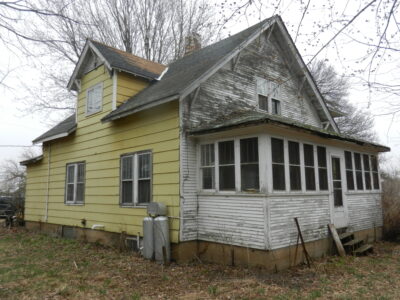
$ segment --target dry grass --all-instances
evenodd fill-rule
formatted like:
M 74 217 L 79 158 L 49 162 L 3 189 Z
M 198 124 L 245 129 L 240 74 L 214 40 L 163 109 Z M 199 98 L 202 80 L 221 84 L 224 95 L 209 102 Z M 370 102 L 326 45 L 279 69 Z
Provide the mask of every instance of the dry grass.
M 181 266 L 173 265 L 166 267 L 145 260 L 129 253 L 121 253 L 115 250 L 92 244 L 85 244 L 74 241 L 50 237 L 18 230 L 11 231 L 1 230 L 0 235 L 0 299 L 7 299 L 318 299 L 400 299 L 400 244 L 388 243 L 377 243 L 375 254 L 368 257 L 349 257 L 343 258 L 333 257 L 315 262 L 313 268 L 298 267 L 276 274 L 268 274 L 262 270 L 204 264 L 197 264 Z

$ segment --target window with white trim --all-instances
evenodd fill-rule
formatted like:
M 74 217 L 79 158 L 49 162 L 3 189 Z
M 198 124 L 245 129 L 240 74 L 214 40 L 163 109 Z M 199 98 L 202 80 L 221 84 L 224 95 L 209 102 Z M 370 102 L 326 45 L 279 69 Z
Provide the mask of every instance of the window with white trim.
M 327 191 L 328 189 L 328 177 L 326 148 L 322 146 L 317 146 L 317 152 L 318 168 L 319 188 L 320 191 Z
M 86 95 L 86 115 L 90 115 L 101 111 L 102 109 L 102 104 L 103 84 L 101 83 L 98 84 L 88 89 Z
M 377 158 L 375 155 L 371 155 L 371 161 L 372 173 L 373 183 L 373 187 L 375 190 L 379 190 L 380 188 L 379 176 L 378 167 L 378 163 Z
M 66 176 L 65 199 L 65 204 L 84 204 L 85 178 L 85 162 L 78 162 L 76 163 L 68 163 L 66 166 Z
M 145 204 L 151 201 L 152 162 L 152 155 L 150 151 L 144 151 L 121 156 L 120 188 L 120 203 L 124 206 L 129 206 Z
M 218 142 L 218 147 L 219 169 L 219 190 L 224 191 L 235 190 L 235 160 L 234 141 L 233 140 L 229 141 Z
M 310 190 L 312 191 L 316 190 L 315 177 L 315 172 L 314 153 L 314 149 L 313 145 L 307 144 L 303 144 L 304 157 L 305 177 L 306 191 Z
M 290 141 L 288 142 L 289 162 L 290 184 L 290 190 L 295 191 L 299 191 L 302 189 L 301 182 L 301 175 L 300 154 L 300 146 L 298 142 Z
M 346 175 L 347 186 L 347 190 L 354 190 L 355 188 L 354 184 L 353 169 L 353 165 L 351 152 L 347 151 L 344 152 L 345 156 L 345 159 Z
M 259 163 L 258 142 L 258 138 L 249 138 L 245 139 L 240 139 L 240 153 L 241 177 L 241 191 L 259 191 Z
M 264 79 L 265 78 L 256 77 L 257 95 L 258 106 L 260 110 L 263 110 L 267 112 L 271 109 L 271 113 L 279 115 L 281 114 L 281 102 L 282 101 L 278 100 L 280 92 L 280 87 L 277 83 Z
M 200 149 L 201 153 L 201 164 L 200 168 L 202 184 L 202 188 L 206 190 L 211 189 L 215 189 L 215 154 L 214 144 L 203 144 L 205 145 L 201 145 Z
M 354 157 L 355 170 L 356 178 L 356 184 L 357 190 L 362 190 L 364 189 L 363 184 L 362 165 L 361 162 L 361 154 L 359 153 L 353 153 Z
M 285 169 L 284 146 L 284 140 L 275 138 L 271 138 L 272 163 L 273 186 L 273 190 L 282 191 L 286 190 L 285 189 Z
M 364 175 L 365 181 L 365 186 L 366 190 L 370 190 L 372 189 L 371 182 L 371 172 L 370 168 L 369 155 L 365 154 L 363 154 Z

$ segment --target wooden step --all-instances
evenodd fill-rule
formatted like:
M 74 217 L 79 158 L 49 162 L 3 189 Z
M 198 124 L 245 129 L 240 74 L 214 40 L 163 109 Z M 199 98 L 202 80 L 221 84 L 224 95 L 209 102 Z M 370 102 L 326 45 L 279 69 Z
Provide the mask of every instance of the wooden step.
M 340 241 L 341 240 L 343 240 L 349 238 L 349 237 L 353 237 L 353 233 L 351 232 L 344 232 L 346 233 L 339 234 Z
M 373 248 L 373 246 L 369 244 L 365 244 L 353 251 L 353 254 L 358 255 L 366 254 L 366 253 L 370 251 L 372 252 Z
M 355 239 L 351 240 L 343 244 L 343 246 L 348 247 L 352 247 L 358 244 L 363 242 L 363 240 L 361 239 Z

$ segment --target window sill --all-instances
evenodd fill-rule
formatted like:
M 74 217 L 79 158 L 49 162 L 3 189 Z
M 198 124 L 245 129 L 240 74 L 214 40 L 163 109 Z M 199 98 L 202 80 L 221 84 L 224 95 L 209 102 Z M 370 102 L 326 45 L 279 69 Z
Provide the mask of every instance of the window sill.
M 320 191 L 322 192 L 314 191 L 307 191 L 303 192 L 299 191 L 292 191 L 294 192 L 288 191 L 289 192 L 284 191 L 280 192 L 274 191 L 269 193 L 266 195 L 272 197 L 279 196 L 285 197 L 290 196 L 329 196 L 329 191 Z
M 359 195 L 376 194 L 380 194 L 383 192 L 379 190 L 361 190 L 359 191 L 349 191 L 345 192 L 345 195 Z
M 85 117 L 90 117 L 94 116 L 103 112 L 103 109 L 100 110 L 95 112 L 89 113 L 85 113 Z
M 259 191 L 257 192 L 246 192 L 240 191 L 242 192 L 232 191 L 233 192 L 225 191 L 198 191 L 198 195 L 201 196 L 222 196 L 220 197 L 229 196 L 247 196 L 264 197 L 267 195 L 266 194 Z
M 83 206 L 86 204 L 82 203 L 64 203 L 65 205 L 70 206 Z
M 120 207 L 123 208 L 147 208 L 148 204 L 147 203 L 145 204 L 120 204 Z

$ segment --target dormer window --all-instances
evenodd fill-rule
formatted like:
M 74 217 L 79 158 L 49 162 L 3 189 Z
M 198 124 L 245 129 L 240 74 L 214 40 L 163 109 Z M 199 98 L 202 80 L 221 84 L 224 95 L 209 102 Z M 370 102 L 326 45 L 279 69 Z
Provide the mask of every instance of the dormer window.
M 279 115 L 281 114 L 281 104 L 279 100 L 273 98 L 271 99 L 272 107 L 272 114 Z
M 102 109 L 102 100 L 103 84 L 101 83 L 92 87 L 87 90 L 86 105 L 86 115 L 90 115 L 101 111 Z

